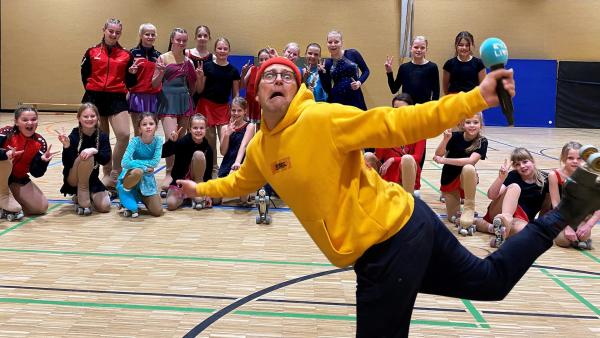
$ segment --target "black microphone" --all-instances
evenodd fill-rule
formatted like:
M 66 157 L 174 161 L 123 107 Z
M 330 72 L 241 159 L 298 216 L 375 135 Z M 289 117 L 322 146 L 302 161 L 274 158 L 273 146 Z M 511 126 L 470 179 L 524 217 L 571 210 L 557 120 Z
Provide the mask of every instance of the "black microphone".
M 506 45 L 503 41 L 497 38 L 488 38 L 480 45 L 480 54 L 484 65 L 492 71 L 504 68 L 506 63 L 508 60 L 508 53 Z M 498 79 L 496 89 L 502 111 L 507 121 L 509 126 L 514 126 L 514 109 L 512 99 L 510 95 L 503 86 L 502 79 Z

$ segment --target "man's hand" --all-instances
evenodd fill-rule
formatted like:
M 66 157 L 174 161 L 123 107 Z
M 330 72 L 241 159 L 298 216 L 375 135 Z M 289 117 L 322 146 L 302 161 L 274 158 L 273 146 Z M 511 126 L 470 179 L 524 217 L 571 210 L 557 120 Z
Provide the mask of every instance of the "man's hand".
M 496 91 L 497 80 L 502 79 L 504 87 L 510 95 L 511 97 L 515 97 L 515 84 L 512 69 L 508 70 L 504 69 L 498 69 L 487 74 L 481 83 L 479 87 L 480 91 L 488 106 L 493 107 L 499 105 L 499 100 Z
M 182 190 L 185 195 L 190 198 L 193 197 L 197 197 L 196 188 L 197 183 L 191 180 L 177 180 L 176 182 L 178 187 Z

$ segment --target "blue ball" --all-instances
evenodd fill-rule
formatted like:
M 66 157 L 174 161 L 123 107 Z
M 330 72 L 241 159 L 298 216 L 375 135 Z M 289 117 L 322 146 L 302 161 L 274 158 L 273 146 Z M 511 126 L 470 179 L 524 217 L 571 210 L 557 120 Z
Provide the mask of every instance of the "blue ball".
M 480 49 L 480 55 L 485 67 L 489 68 L 496 65 L 505 65 L 508 60 L 508 52 L 506 44 L 498 38 L 493 37 L 487 39 L 481 44 Z

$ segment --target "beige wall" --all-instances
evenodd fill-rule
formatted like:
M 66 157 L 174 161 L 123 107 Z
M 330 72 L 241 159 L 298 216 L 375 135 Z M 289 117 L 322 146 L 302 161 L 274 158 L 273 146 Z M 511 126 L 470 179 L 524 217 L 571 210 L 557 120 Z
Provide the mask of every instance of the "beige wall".
M 142 22 L 152 22 L 157 25 L 160 36 L 157 45 L 160 50 L 166 50 L 169 30 L 178 25 L 191 31 L 199 24 L 206 24 L 212 29 L 213 37 L 226 36 L 231 40 L 233 53 L 254 55 L 257 50 L 268 44 L 280 49 L 289 41 L 298 41 L 304 50 L 307 43 L 315 41 L 325 47 L 325 33 L 334 28 L 343 31 L 345 47 L 359 49 L 371 69 L 371 75 L 364 88 L 368 106 L 389 104 L 391 95 L 387 87 L 383 65 L 386 55 L 398 55 L 399 43 L 399 0 L 360 1 L 356 0 L 323 0 L 319 1 L 261 0 L 247 1 L 132 0 L 1 0 L 1 109 L 13 109 L 18 102 L 78 103 L 83 93 L 79 72 L 80 60 L 86 48 L 100 41 L 102 25 L 108 17 L 119 17 L 125 25 L 121 43 L 129 48 L 137 43 L 137 29 Z M 415 33 L 427 35 L 430 43 L 429 57 L 441 67 L 446 59 L 453 55 L 453 38 L 459 30 L 470 30 L 475 36 L 478 43 L 488 36 L 498 36 L 508 44 L 510 57 L 521 58 L 584 60 L 600 61 L 600 0 L 501 0 L 415 0 Z

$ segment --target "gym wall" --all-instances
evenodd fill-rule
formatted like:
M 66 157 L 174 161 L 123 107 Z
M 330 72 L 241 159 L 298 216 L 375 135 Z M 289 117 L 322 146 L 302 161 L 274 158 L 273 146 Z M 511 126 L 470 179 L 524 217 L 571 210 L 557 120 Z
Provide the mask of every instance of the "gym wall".
M 166 52 L 169 31 L 174 27 L 185 27 L 191 34 L 198 23 L 211 27 L 213 40 L 220 36 L 229 37 L 233 54 L 253 55 L 268 44 L 279 50 L 289 41 L 300 42 L 302 54 L 309 41 L 322 44 L 323 56 L 329 56 L 326 47 L 326 33 L 334 28 L 343 32 L 345 48 L 355 48 L 361 52 L 371 70 L 371 75 L 363 88 L 368 107 L 390 104 L 391 94 L 387 86 L 383 64 L 387 55 L 395 55 L 394 68 L 398 67 L 400 0 L 359 1 L 353 0 L 288 1 L 284 0 L 222 1 L 147 0 L 107 1 L 87 0 L 2 0 L 1 5 L 1 109 L 12 109 L 20 102 L 79 103 L 83 93 L 79 70 L 80 61 L 86 49 L 100 41 L 104 22 L 111 16 L 122 20 L 124 28 L 121 44 L 128 49 L 138 42 L 137 29 L 142 22 L 153 22 L 158 28 L 157 49 Z M 557 0 L 502 0 L 415 0 L 414 35 L 426 35 L 429 40 L 429 58 L 441 68 L 445 60 L 454 55 L 453 40 L 457 32 L 468 29 L 475 35 L 477 46 L 486 36 L 498 36 L 508 43 L 510 58 L 574 60 L 583 61 L 598 60 L 600 53 L 600 24 L 597 19 L 600 9 L 600 1 L 588 0 L 561 1 Z

